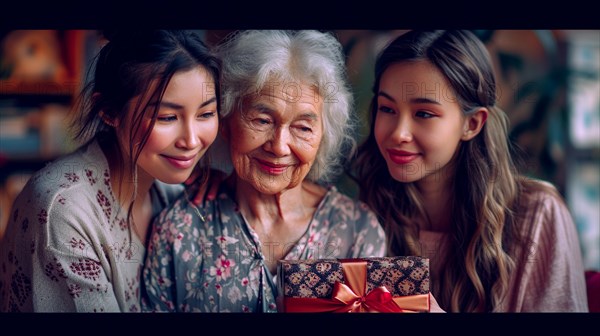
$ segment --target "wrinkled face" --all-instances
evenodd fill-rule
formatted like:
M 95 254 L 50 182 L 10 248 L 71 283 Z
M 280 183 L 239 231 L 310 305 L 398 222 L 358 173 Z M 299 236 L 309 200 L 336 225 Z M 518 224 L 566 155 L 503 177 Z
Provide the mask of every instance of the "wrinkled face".
M 425 179 L 439 179 L 444 177 L 441 173 L 447 173 L 444 169 L 453 157 L 465 132 L 466 122 L 454 93 L 447 81 L 435 66 L 425 61 L 393 64 L 382 74 L 377 100 L 377 111 L 374 130 L 379 149 L 385 159 L 391 176 L 399 182 L 413 182 Z
M 200 67 L 189 71 L 177 73 L 173 75 L 160 102 L 151 101 L 146 110 L 140 131 L 134 142 L 139 145 L 142 136 L 150 126 L 153 111 L 158 103 L 159 111 L 155 124 L 137 162 L 139 178 L 153 178 L 169 184 L 183 183 L 190 175 L 194 167 L 205 153 L 214 140 L 218 131 L 217 103 L 212 76 L 204 68 Z M 124 126 L 119 128 L 118 132 L 120 145 L 124 153 L 129 153 L 128 141 L 131 130 L 131 112 L 135 107 L 137 100 L 145 98 L 137 97 L 130 103 L 130 112 Z
M 241 183 L 248 183 L 258 191 L 267 194 L 275 194 L 298 186 L 304 179 L 313 165 L 323 136 L 322 107 L 322 99 L 314 87 L 307 85 L 294 83 L 293 85 L 266 85 L 264 89 L 257 94 L 247 96 L 242 103 L 242 110 L 236 111 L 227 119 L 223 132 L 224 137 L 229 140 L 232 163 Z

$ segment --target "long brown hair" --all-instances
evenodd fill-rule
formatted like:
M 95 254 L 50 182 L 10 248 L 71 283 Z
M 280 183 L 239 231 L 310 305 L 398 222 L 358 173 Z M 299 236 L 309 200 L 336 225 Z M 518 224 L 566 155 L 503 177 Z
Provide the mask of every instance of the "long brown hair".
M 490 57 L 483 43 L 470 31 L 410 31 L 393 40 L 379 55 L 375 67 L 374 95 L 370 108 L 371 124 L 369 136 L 359 149 L 359 155 L 353 167 L 360 187 L 360 199 L 370 205 L 383 224 L 389 240 L 389 254 L 394 255 L 419 255 L 419 229 L 418 222 L 427 221 L 424 205 L 414 184 L 397 182 L 389 174 L 385 160 L 379 151 L 374 135 L 374 127 L 377 110 L 377 97 L 381 76 L 390 65 L 403 62 L 425 60 L 431 63 L 445 76 L 453 90 L 463 112 L 466 116 L 480 106 L 489 109 L 489 116 L 480 133 L 471 141 L 460 143 L 456 159 L 456 174 L 453 178 L 452 191 L 452 228 L 449 234 L 448 250 L 439 279 L 432 281 L 433 293 L 443 309 L 455 312 L 473 312 L 492 311 L 506 292 L 511 271 L 514 267 L 513 250 L 520 240 L 515 225 L 515 215 L 521 186 L 512 155 L 513 151 L 508 140 L 508 119 L 505 113 L 496 106 L 496 82 Z

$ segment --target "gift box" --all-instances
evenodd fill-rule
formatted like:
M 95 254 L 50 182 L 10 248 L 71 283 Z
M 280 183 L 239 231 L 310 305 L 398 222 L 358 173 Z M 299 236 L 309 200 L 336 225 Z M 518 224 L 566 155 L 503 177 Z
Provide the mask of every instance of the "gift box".
M 289 260 L 279 260 L 277 274 L 278 298 L 278 311 L 283 312 L 429 312 L 430 307 L 429 296 L 430 287 L 429 270 L 429 259 L 415 256 L 343 259 Z

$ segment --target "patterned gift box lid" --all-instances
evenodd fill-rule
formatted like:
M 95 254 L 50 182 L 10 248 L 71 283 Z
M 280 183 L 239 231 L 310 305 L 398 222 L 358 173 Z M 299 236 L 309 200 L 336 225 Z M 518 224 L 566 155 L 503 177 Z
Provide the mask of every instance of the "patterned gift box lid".
M 342 269 L 342 263 L 350 261 L 366 261 L 367 274 L 366 285 L 366 293 L 370 292 L 374 287 L 385 286 L 393 296 L 403 296 L 421 294 L 428 294 L 430 290 L 429 267 L 429 259 L 416 256 L 401 256 L 397 257 L 362 258 L 350 259 L 327 259 L 305 260 L 280 260 L 278 264 L 278 291 L 280 296 L 306 298 L 330 298 L 335 282 L 346 283 L 344 273 Z

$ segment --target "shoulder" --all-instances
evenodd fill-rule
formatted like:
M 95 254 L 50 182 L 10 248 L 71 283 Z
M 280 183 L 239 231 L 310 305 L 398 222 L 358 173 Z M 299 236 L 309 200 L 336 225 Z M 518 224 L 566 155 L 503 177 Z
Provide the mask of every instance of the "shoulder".
M 319 226 L 318 231 L 331 242 L 335 243 L 339 248 L 339 258 L 354 258 L 364 256 L 384 256 L 386 246 L 385 233 L 376 216 L 365 203 L 354 199 L 340 192 L 334 187 L 330 187 L 323 202 L 318 209 L 315 215 L 315 219 Z
M 107 165 L 100 160 L 90 158 L 89 148 L 85 147 L 54 161 L 34 174 L 29 180 L 15 201 L 11 218 L 13 222 L 33 221 L 40 224 L 39 226 L 29 226 L 30 230 L 39 229 L 55 230 L 59 228 L 64 229 L 62 223 L 69 222 L 82 224 L 90 222 L 94 215 L 104 211 L 97 211 L 102 207 L 109 211 L 112 196 L 106 186 L 109 184 L 108 177 Z
M 325 222 L 329 222 L 332 225 L 344 227 L 348 226 L 357 232 L 365 230 L 370 231 L 374 229 L 381 230 L 381 226 L 374 212 L 369 207 L 369 206 L 361 201 L 354 199 L 340 192 L 334 187 L 330 187 L 322 202 L 319 206 L 315 215 L 315 218 Z
M 106 164 L 100 161 L 90 158 L 87 149 L 83 148 L 71 154 L 62 157 L 52 162 L 31 176 L 21 192 L 18 199 L 19 204 L 29 206 L 51 207 L 55 205 L 64 205 L 69 202 L 70 206 L 80 204 L 86 204 L 90 197 L 96 198 L 97 190 L 102 189 L 108 185 L 108 173 Z
M 109 176 L 108 165 L 103 153 L 97 144 L 94 142 L 80 148 L 74 152 L 63 156 L 53 161 L 32 175 L 25 188 L 47 192 L 47 190 L 61 190 L 68 189 L 73 186 L 88 185 L 93 186 L 97 184 L 107 184 Z
M 326 195 L 327 198 L 324 204 L 323 208 L 332 211 L 347 211 L 363 213 L 369 215 L 373 213 L 369 206 L 365 203 L 361 201 L 352 198 L 345 194 L 338 191 L 336 187 L 330 187 Z
M 522 211 L 531 213 L 533 211 L 538 213 L 555 212 L 561 212 L 568 211 L 564 199 L 553 184 L 545 181 L 527 178 L 527 179 L 522 180 L 521 185 L 522 191 L 519 205 Z
M 518 220 L 522 229 L 528 237 L 546 237 L 553 241 L 562 237 L 568 237 L 574 239 L 577 235 L 575 225 L 570 212 L 563 198 L 556 188 L 551 184 L 545 181 L 530 179 L 522 180 L 522 192 L 519 205 Z

